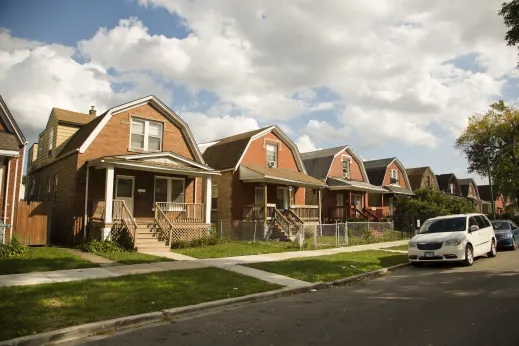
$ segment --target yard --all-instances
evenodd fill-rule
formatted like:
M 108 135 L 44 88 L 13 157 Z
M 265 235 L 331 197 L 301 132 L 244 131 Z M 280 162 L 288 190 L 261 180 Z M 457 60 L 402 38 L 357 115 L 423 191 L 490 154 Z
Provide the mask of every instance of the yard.
M 275 262 L 270 262 L 247 264 L 246 266 L 282 275 L 309 282 L 326 282 L 364 273 L 398 264 L 408 262 L 407 255 L 380 251 L 369 250 L 365 251 L 335 254 L 335 255 L 293 259 Z
M 270 242 L 258 241 L 254 243 L 250 242 L 231 241 L 229 242 L 198 247 L 194 247 L 181 249 L 173 249 L 174 252 L 201 259 L 212 258 L 217 258 L 238 256 L 285 252 L 292 251 L 298 251 L 299 247 L 296 243 L 290 242 Z
M 408 246 L 406 243 L 405 245 L 395 246 L 390 247 L 386 248 L 383 248 L 389 250 L 393 250 L 408 251 Z
M 158 262 L 173 261 L 172 259 L 141 253 L 134 251 L 126 251 L 122 252 L 94 252 L 95 255 L 127 265 L 133 264 L 144 263 L 151 263 Z
M 30 272 L 59 270 L 85 268 L 90 267 L 96 267 L 97 265 L 76 256 L 60 248 L 48 247 L 29 247 L 26 254 L 20 257 L 6 258 L 0 258 L 0 275 L 24 273 Z
M 149 274 L 133 275 L 116 278 L 28 286 L 6 287 L 0 288 L 0 311 L 8 312 L 0 315 L 0 340 L 5 340 L 21 336 L 48 331 L 70 326 L 172 308 L 278 289 L 279 286 L 217 268 L 205 268 L 201 269 L 172 271 Z

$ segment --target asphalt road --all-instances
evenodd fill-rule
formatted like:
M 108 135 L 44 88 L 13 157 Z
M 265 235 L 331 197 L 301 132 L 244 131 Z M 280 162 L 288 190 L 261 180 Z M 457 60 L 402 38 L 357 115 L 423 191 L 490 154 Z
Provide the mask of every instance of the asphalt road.
M 153 327 L 147 327 L 116 335 L 99 337 L 81 343 L 91 345 L 241 345 L 414 345 L 501 345 L 519 345 L 519 250 L 500 252 L 496 258 L 480 258 L 470 268 L 454 266 L 438 265 L 419 268 L 407 267 L 387 276 L 354 286 L 333 288 L 214 312 Z

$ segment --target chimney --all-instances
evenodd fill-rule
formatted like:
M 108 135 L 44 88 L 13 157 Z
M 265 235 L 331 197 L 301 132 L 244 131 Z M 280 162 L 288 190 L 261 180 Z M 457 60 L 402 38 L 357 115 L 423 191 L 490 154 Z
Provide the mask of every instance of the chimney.
M 89 115 L 96 116 L 96 113 L 95 106 L 91 106 L 91 109 L 89 111 Z

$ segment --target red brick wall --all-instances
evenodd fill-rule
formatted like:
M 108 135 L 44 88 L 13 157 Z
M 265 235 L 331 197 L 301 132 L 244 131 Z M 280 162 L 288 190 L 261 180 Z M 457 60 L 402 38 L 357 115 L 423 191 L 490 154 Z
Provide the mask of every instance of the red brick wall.
M 329 176 L 342 177 L 343 173 L 342 168 L 342 163 L 343 159 L 350 159 L 350 179 L 357 181 L 364 181 L 361 171 L 359 162 L 356 161 L 353 157 L 349 158 L 348 152 L 346 150 L 343 155 L 339 155 L 335 157 L 331 165 L 330 169 Z
M 242 160 L 242 164 L 248 164 L 262 166 L 266 166 L 266 143 L 278 144 L 278 168 L 281 168 L 293 170 L 298 170 L 294 155 L 289 147 L 278 137 L 273 133 L 271 132 L 264 135 L 264 136 L 254 140 L 250 143 L 249 147 Z
M 389 185 L 390 183 L 390 175 L 391 169 L 395 169 L 398 170 L 399 174 L 399 185 L 404 188 L 407 188 L 406 182 L 404 178 L 404 174 L 400 168 L 393 162 L 393 163 L 389 165 L 386 171 L 384 179 L 383 185 Z

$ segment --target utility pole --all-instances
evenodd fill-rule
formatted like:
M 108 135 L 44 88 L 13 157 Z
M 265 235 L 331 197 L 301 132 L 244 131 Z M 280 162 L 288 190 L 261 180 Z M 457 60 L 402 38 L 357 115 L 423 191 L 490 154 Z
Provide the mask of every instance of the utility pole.
M 489 181 L 490 192 L 491 202 L 492 214 L 492 218 L 495 219 L 495 201 L 493 191 L 492 179 L 491 174 L 491 167 L 489 158 L 488 154 L 485 154 L 486 157 L 487 169 Z

